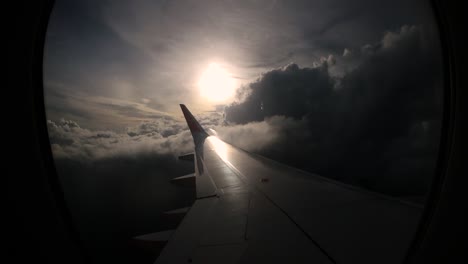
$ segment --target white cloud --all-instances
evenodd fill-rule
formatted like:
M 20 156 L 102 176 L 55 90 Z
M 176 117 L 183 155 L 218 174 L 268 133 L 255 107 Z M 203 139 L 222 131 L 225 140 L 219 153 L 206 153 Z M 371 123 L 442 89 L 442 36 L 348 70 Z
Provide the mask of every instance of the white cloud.
M 306 120 L 296 120 L 282 116 L 274 116 L 259 122 L 253 122 L 242 125 L 222 126 L 214 127 L 217 133 L 219 138 L 242 149 L 255 152 L 269 147 L 279 140 L 284 138 L 289 132 L 296 132 L 295 138 L 300 136 L 301 131 L 307 131 L 303 128 L 306 124 Z
M 168 154 L 174 156 L 193 151 L 194 147 L 192 137 L 184 124 L 169 120 L 158 122 L 146 122 L 134 127 L 127 128 L 126 132 L 119 133 L 111 131 L 94 131 L 80 127 L 76 122 L 69 120 L 62 120 L 58 123 L 48 120 L 49 135 L 53 153 L 55 158 L 66 158 L 84 161 L 90 161 L 119 156 L 136 156 L 144 154 Z M 257 151 L 267 148 L 292 131 L 297 135 L 304 131 L 305 120 L 296 120 L 282 116 L 274 116 L 260 122 L 254 122 L 242 125 L 221 126 L 216 124 L 220 119 L 213 121 L 206 122 L 205 128 L 213 127 L 221 139 L 247 151 Z
M 88 161 L 116 156 L 135 156 L 141 154 L 168 154 L 177 155 L 192 151 L 193 147 L 193 142 L 188 130 L 183 130 L 182 126 L 174 122 L 171 126 L 166 127 L 167 123 L 143 123 L 136 127 L 128 128 L 133 133 L 118 133 L 111 131 L 94 131 L 82 128 L 75 122 L 68 120 L 62 120 L 56 123 L 49 120 L 48 125 L 49 135 L 53 153 L 55 158 L 67 158 Z M 175 130 L 163 136 L 171 128 Z
M 327 57 L 327 61 L 326 59 L 328 65 L 331 66 L 335 65 L 336 64 L 336 60 L 334 56 L 331 54 Z
M 351 51 L 349 49 L 345 48 L 343 52 L 343 55 L 341 56 L 345 57 L 350 55 L 351 53 Z
M 384 49 L 387 49 L 392 47 L 396 45 L 398 42 L 410 37 L 415 34 L 419 33 L 420 29 L 420 28 L 414 25 L 408 26 L 409 25 L 406 25 L 402 26 L 399 32 L 386 32 L 381 42 Z

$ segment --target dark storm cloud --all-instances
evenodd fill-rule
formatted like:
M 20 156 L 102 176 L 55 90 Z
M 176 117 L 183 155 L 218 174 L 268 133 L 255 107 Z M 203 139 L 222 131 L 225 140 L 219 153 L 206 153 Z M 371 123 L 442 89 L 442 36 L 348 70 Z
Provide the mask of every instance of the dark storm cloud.
M 274 143 L 263 148 L 260 152 L 266 155 L 290 164 L 327 176 L 393 194 L 424 193 L 431 178 L 436 158 L 441 114 L 441 64 L 439 51 L 428 43 L 423 28 L 416 26 L 403 26 L 399 31 L 386 33 L 380 42 L 368 45 L 357 56 L 359 62 L 356 67 L 341 78 L 333 77 L 329 74 L 329 65 L 326 60 L 313 68 L 300 68 L 294 64 L 265 73 L 260 79 L 243 88 L 247 95 L 243 101 L 226 108 L 226 121 L 233 123 L 246 124 L 253 121 L 258 122 L 269 117 L 280 115 L 292 118 L 301 124 L 293 130 L 289 130 L 289 125 L 283 130 L 290 132 L 277 138 Z
M 321 16 L 316 22 L 318 26 L 304 26 L 304 39 L 309 45 L 321 50 L 321 54 L 332 53 L 338 53 L 345 48 L 355 48 L 367 42 L 372 42 L 379 37 L 384 30 L 390 30 L 394 31 L 404 24 L 424 24 L 430 28 L 435 25 L 433 21 L 430 4 L 428 1 L 421 0 L 411 1 L 379 1 L 359 0 L 357 1 L 308 1 L 308 5 L 296 7 L 296 10 L 301 8 L 304 10 L 313 9 L 320 10 Z M 306 23 L 310 23 L 314 18 L 308 17 L 301 22 Z
M 307 113 L 310 113 L 324 103 L 328 102 L 333 92 L 333 80 L 328 73 L 328 63 L 325 59 L 321 64 L 314 68 L 306 68 L 300 69 L 297 64 L 290 64 L 281 69 L 273 70 L 264 74 L 258 81 L 250 84 L 242 89 L 239 96 L 246 99 L 242 103 L 232 105 L 226 108 L 226 120 L 230 122 L 239 123 L 245 123 L 253 121 L 260 121 L 269 116 L 282 115 L 291 117 L 300 118 Z

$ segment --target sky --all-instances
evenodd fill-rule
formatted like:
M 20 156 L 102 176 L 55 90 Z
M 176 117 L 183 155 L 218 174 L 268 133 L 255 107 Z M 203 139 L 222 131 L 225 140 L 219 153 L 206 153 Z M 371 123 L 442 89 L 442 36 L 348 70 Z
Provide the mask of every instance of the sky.
M 66 194 L 83 221 L 78 221 L 83 226 L 91 225 L 88 220 L 97 212 L 104 218 L 122 214 L 135 216 L 127 227 L 128 233 L 137 234 L 136 227 L 150 226 L 158 221 L 157 212 L 179 205 L 189 204 L 186 199 L 193 194 L 191 190 L 175 190 L 168 187 L 165 180 L 193 170 L 192 165 L 177 161 L 175 156 L 193 151 L 193 143 L 179 107 L 180 102 L 186 104 L 203 126 L 214 128 L 222 139 L 239 147 L 308 171 L 387 194 L 420 201 L 429 187 L 437 156 L 442 106 L 442 61 L 438 34 L 429 1 L 312 0 L 296 1 L 64 1 L 57 0 L 52 12 L 47 32 L 44 55 L 44 90 L 50 140 L 58 171 L 62 178 Z M 83 200 L 91 200 L 99 202 L 81 206 Z M 153 185 L 144 183 L 152 180 L 151 174 L 158 179 Z M 105 214 L 98 209 L 103 207 L 112 208 Z M 154 210 L 153 216 L 146 213 L 151 206 Z M 133 208 L 128 201 L 143 205 Z M 95 241 L 90 231 L 87 239 Z
M 293 62 L 302 67 L 311 67 L 325 57 L 333 56 L 338 62 L 333 72 L 342 72 L 348 63 L 340 62 L 344 51 L 360 50 L 363 45 L 377 43 L 387 31 L 398 32 L 403 25 L 424 25 L 429 29 L 433 29 L 430 10 L 425 1 L 400 1 L 378 1 L 312 1 L 101 1 L 58 1 L 54 7 L 48 28 L 44 62 L 44 71 L 46 94 L 51 119 L 67 118 L 93 129 L 117 129 L 168 114 L 180 117 L 178 103 L 185 103 L 195 112 L 212 110 L 215 103 L 201 97 L 197 84 L 201 76 L 211 63 L 216 63 L 224 68 L 236 82 L 236 86 L 246 85 L 255 80 L 263 73 Z

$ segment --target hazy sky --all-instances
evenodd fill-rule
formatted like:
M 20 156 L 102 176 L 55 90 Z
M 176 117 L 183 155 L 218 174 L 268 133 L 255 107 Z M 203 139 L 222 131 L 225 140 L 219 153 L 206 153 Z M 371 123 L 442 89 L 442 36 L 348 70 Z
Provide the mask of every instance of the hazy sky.
M 399 31 L 403 25 L 424 25 L 430 29 L 432 21 L 431 13 L 426 1 L 344 1 L 340 0 L 298 1 L 64 1 L 58 0 L 52 13 L 46 39 L 44 66 L 45 91 L 49 119 L 56 120 L 62 118 L 71 119 L 88 128 L 121 130 L 125 127 L 162 116 L 171 115 L 181 118 L 178 103 L 185 103 L 196 113 L 213 109 L 219 102 L 213 102 L 201 96 L 198 80 L 211 63 L 217 63 L 233 78 L 236 87 L 246 85 L 260 77 L 262 73 L 295 62 L 301 67 L 312 67 L 324 57 L 332 56 L 337 62 L 331 73 L 340 75 L 351 63 L 341 60 L 345 50 L 358 52 L 364 45 L 378 43 L 387 31 Z

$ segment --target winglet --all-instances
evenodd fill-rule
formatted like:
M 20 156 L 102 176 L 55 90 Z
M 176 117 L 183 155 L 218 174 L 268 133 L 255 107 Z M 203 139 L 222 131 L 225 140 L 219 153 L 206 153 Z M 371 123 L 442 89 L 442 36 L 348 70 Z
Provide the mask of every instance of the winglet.
M 183 113 L 187 123 L 189 127 L 196 146 L 201 145 L 205 138 L 209 136 L 202 127 L 192 114 L 184 104 L 180 104 Z

